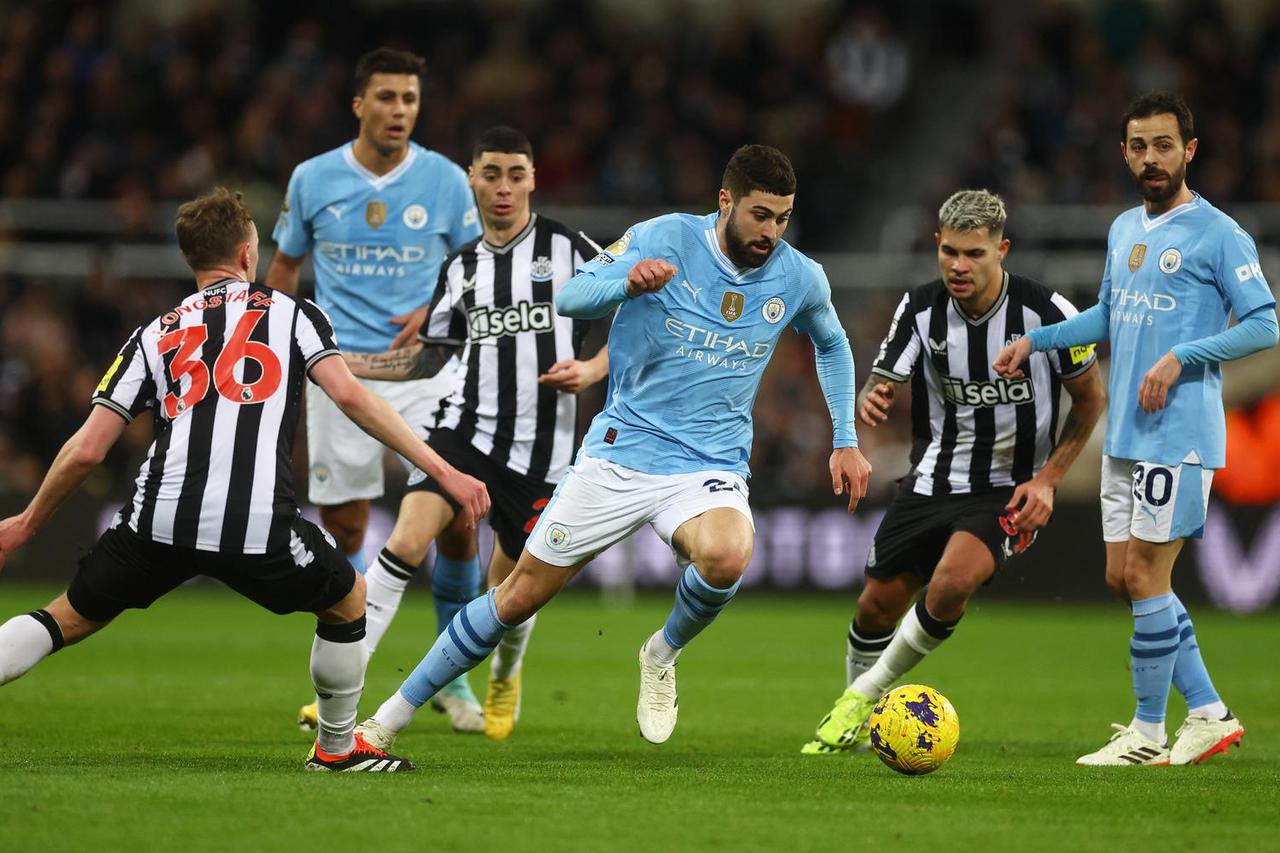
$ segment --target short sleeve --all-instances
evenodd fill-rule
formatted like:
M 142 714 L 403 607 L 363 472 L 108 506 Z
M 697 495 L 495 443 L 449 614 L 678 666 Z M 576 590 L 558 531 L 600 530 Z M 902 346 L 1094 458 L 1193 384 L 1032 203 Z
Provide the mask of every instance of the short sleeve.
M 419 333 L 418 340 L 424 343 L 461 343 L 467 340 L 469 331 L 463 296 L 467 282 L 463 281 L 462 263 L 454 257 L 446 261 L 442 267 L 426 318 Z
M 331 321 L 322 309 L 310 300 L 303 299 L 298 302 L 299 312 L 295 332 L 295 342 L 303 358 L 305 368 L 308 372 L 319 361 L 326 357 L 339 354 L 339 349 Z
M 1095 344 L 1051 350 L 1047 353 L 1052 370 L 1062 378 L 1067 379 L 1077 376 L 1083 373 L 1097 361 Z M 1079 312 L 1071 302 L 1060 294 L 1053 292 L 1041 318 L 1043 326 L 1061 322 L 1076 316 Z
M 1221 237 L 1219 265 L 1215 275 L 1217 283 L 1227 299 L 1237 318 L 1242 318 L 1258 308 L 1274 305 L 1276 301 L 1264 276 L 1254 241 L 1248 234 L 1232 222 L 1228 222 L 1228 227 Z
M 880 374 L 899 382 L 904 382 L 912 375 L 921 352 L 921 341 L 915 326 L 914 315 L 911 309 L 911 293 L 906 293 L 903 297 L 896 310 L 887 334 L 881 344 L 871 369 L 873 373 Z
M 302 187 L 306 170 L 306 163 L 295 168 L 289 182 L 279 216 L 273 232 L 273 237 L 279 251 L 292 257 L 302 257 L 310 251 L 313 241 L 309 223 L 305 220 L 302 199 Z
M 144 328 L 140 327 L 134 331 L 105 373 L 95 390 L 91 403 L 105 406 L 118 414 L 128 422 L 155 403 L 156 387 L 147 359 L 143 342 Z

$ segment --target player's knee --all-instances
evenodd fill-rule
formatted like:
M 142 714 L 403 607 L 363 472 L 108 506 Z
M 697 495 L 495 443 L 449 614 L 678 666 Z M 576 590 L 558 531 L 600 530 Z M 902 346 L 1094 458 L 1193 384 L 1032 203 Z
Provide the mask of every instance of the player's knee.
M 722 589 L 731 586 L 740 579 L 750 561 L 753 550 L 751 542 L 719 541 L 701 549 L 695 563 L 698 573 L 709 586 Z
M 330 624 L 338 624 L 352 622 L 360 618 L 365 614 L 366 604 L 366 584 L 364 576 L 356 573 L 352 588 L 341 600 L 327 609 L 316 613 L 317 618 L 322 622 Z
M 870 586 L 865 587 L 858 600 L 857 611 L 855 621 L 862 630 L 878 635 L 893 630 L 902 614 L 898 602 L 890 600 L 883 592 Z
M 1120 599 L 1127 602 L 1130 598 L 1124 575 L 1123 566 L 1113 570 L 1109 565 L 1105 578 L 1106 585 L 1113 594 Z
M 990 575 L 988 573 L 967 568 L 940 565 L 929 582 L 928 598 L 949 610 L 958 607 L 962 609 L 972 595 Z

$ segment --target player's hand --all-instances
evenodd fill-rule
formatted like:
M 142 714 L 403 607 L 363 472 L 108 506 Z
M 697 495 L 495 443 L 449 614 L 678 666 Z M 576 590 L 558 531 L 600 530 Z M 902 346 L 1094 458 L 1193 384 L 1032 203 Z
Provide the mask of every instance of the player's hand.
M 1055 490 L 1052 486 L 1037 477 L 1017 485 L 1009 503 L 1005 507 L 1006 512 L 1010 513 L 1016 530 L 1021 533 L 1030 533 L 1038 530 L 1047 524 L 1052 514 Z
M 415 342 L 418 334 L 427 316 L 429 305 L 424 305 L 407 314 L 389 318 L 391 323 L 402 327 L 388 348 L 389 351 L 401 348 Z
M 861 421 L 869 426 L 873 427 L 887 420 L 894 401 L 896 390 L 896 383 L 888 382 L 882 382 L 874 385 L 863 397 L 859 406 L 859 417 Z
M 4 567 L 6 561 L 9 556 L 33 537 L 35 530 L 27 523 L 22 515 L 19 515 L 0 520 L 0 570 Z
M 1022 378 L 1024 374 L 1020 366 L 1033 353 L 1030 338 L 1024 335 L 1017 340 L 1004 347 L 993 362 L 993 367 L 997 374 L 1007 379 L 1015 379 Z
M 851 514 L 866 494 L 872 467 L 857 447 L 836 448 L 830 456 L 829 464 L 834 494 L 838 496 L 847 493 L 849 497 L 848 510 Z
M 463 526 L 469 530 L 490 510 L 490 498 L 484 483 L 455 469 L 451 469 L 452 473 L 439 481 L 445 491 L 461 505 L 460 514 Z
M 555 390 L 573 394 L 577 394 L 599 381 L 607 371 L 599 371 L 592 362 L 573 359 L 564 359 L 553 364 L 546 373 L 540 375 L 538 379 L 539 384 L 549 386 Z
M 1174 354 L 1170 352 L 1164 355 L 1145 375 L 1141 384 L 1138 395 L 1138 404 L 1145 414 L 1152 414 L 1163 409 L 1166 405 L 1168 392 L 1180 376 L 1182 369 L 1182 365 Z
M 627 294 L 632 297 L 647 293 L 652 293 L 662 289 L 677 274 L 678 270 L 675 266 L 663 260 L 657 259 L 645 259 L 636 263 L 628 273 L 627 282 Z

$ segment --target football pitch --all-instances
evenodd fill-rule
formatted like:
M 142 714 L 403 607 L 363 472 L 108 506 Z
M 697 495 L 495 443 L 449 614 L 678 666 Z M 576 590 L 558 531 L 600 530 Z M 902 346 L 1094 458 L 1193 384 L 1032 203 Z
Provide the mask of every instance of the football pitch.
M 104 633 L 54 656 L 0 692 L 0 850 L 165 849 L 202 850 L 841 850 L 924 849 L 969 850 L 1278 849 L 1280 682 L 1274 657 L 1278 635 L 1275 613 L 1240 617 L 1193 607 L 1192 614 L 1217 686 L 1248 728 L 1243 748 L 1196 768 L 1077 768 L 1072 760 L 1104 743 L 1112 721 L 1127 722 L 1132 710 L 1127 651 L 1131 622 L 1121 607 L 975 602 L 954 638 L 910 676 L 944 691 L 959 712 L 962 736 L 954 759 L 935 775 L 911 778 L 894 774 L 870 754 L 806 758 L 797 751 L 843 686 L 844 635 L 852 603 L 847 595 L 778 598 L 747 589 L 684 655 L 678 669 L 681 719 L 671 742 L 655 747 L 640 739 L 634 718 L 638 644 L 666 616 L 668 597 L 643 597 L 632 606 L 608 605 L 591 593 L 566 593 L 541 615 L 526 664 L 524 712 L 512 740 L 500 743 L 451 733 L 445 719 L 425 709 L 398 743 L 420 772 L 398 776 L 312 774 L 301 769 L 309 744 L 292 719 L 309 694 L 310 616 L 274 617 L 214 586 L 182 588 L 146 612 L 127 613 Z M 418 659 L 435 622 L 428 593 L 416 584 L 372 665 L 360 716 L 368 716 Z M 46 604 L 54 588 L 2 584 L 0 619 Z M 1176 694 L 1170 705 L 1170 730 L 1179 726 L 1185 708 Z M 471 675 L 482 696 L 485 667 Z

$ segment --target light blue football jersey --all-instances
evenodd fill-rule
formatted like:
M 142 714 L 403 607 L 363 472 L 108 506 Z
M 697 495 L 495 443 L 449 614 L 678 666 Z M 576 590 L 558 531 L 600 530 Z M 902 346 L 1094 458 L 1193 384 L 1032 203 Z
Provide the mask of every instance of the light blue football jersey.
M 1224 332 L 1232 310 L 1238 318 L 1276 302 L 1263 275 L 1254 241 L 1236 222 L 1197 194 L 1192 200 L 1157 217 L 1149 217 L 1142 206 L 1126 211 L 1113 222 L 1108 237 L 1108 253 L 1099 299 L 1109 316 L 1111 360 L 1105 453 L 1109 456 L 1174 465 L 1189 461 L 1211 469 L 1225 466 L 1225 421 L 1221 393 L 1220 365 L 1185 365 L 1162 410 L 1146 415 L 1138 405 L 1138 392 L 1146 372 L 1176 345 Z
M 584 438 L 582 452 L 645 473 L 670 474 L 723 469 L 749 477 L 748 461 L 752 444 L 752 409 L 762 375 L 784 329 L 790 326 L 813 337 L 816 348 L 830 354 L 828 363 L 847 366 L 829 374 L 823 386 L 838 385 L 837 394 L 827 393 L 836 423 L 835 447 L 857 446 L 853 423 L 852 357 L 847 338 L 831 304 L 829 283 L 821 266 L 781 240 L 764 267 L 737 269 L 720 249 L 715 232 L 716 215 L 670 214 L 640 223 L 579 270 L 575 279 L 625 280 L 628 270 L 642 258 L 663 259 L 677 267 L 677 276 L 660 291 L 621 301 L 609 333 L 610 370 L 606 403 Z
M 352 142 L 303 162 L 294 170 L 273 236 L 280 251 L 298 258 L 311 251 L 316 277 L 316 301 L 332 320 L 336 335 L 345 350 L 371 353 L 387 349 L 401 327 L 388 321 L 430 302 L 441 265 L 448 253 L 481 236 L 481 229 L 472 193 L 462 169 L 444 156 L 411 142 L 404 162 L 383 176 L 374 175 L 355 159 Z

